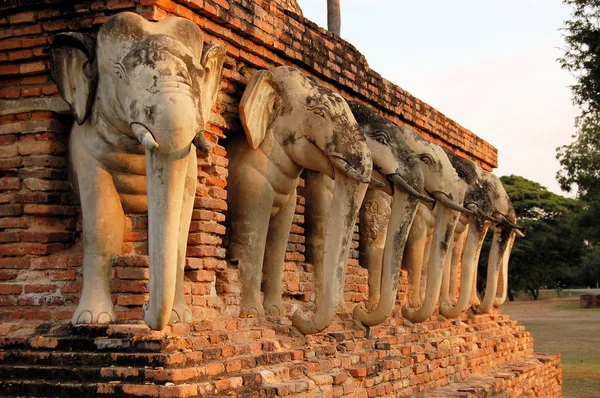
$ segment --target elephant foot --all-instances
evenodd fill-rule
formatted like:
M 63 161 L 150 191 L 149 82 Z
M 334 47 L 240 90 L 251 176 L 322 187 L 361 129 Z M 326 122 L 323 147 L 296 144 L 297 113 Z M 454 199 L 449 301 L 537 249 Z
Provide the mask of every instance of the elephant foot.
M 285 315 L 285 310 L 281 300 L 265 300 L 263 304 L 264 309 L 266 313 L 267 314 L 273 316 L 280 317 Z
M 258 304 L 260 305 L 242 305 L 240 312 L 240 317 L 245 318 L 257 318 L 264 317 L 265 315 L 265 311 L 262 305 Z
M 107 324 L 116 321 L 116 315 L 111 301 L 106 302 L 102 302 L 99 300 L 88 302 L 82 300 L 76 310 L 70 322 L 75 325 L 82 324 Z
M 192 313 L 190 307 L 185 303 L 183 304 L 174 304 L 170 319 L 170 323 L 190 323 L 193 319 Z

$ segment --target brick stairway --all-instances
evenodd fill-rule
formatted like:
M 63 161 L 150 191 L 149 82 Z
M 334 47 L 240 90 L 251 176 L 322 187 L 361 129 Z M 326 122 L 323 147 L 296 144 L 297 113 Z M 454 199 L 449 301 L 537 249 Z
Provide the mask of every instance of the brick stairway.
M 327 332 L 311 336 L 303 336 L 290 326 L 288 318 L 250 319 L 220 319 L 170 327 L 161 332 L 151 331 L 143 324 L 73 327 L 64 325 L 39 336 L 0 336 L 0 395 L 31 397 L 105 396 L 110 397 L 201 397 L 224 396 L 254 397 L 293 396 L 301 397 L 374 396 L 393 396 L 406 397 L 429 391 L 436 396 L 495 396 L 503 391 L 510 395 L 511 391 L 536 391 L 526 385 L 539 374 L 546 375 L 548 387 L 552 384 L 556 360 L 532 355 L 532 340 L 528 333 L 505 315 L 466 316 L 461 323 L 433 319 L 421 325 L 404 325 L 401 319 L 391 319 L 382 326 L 368 329 L 359 326 L 347 315 L 337 319 Z M 486 387 L 485 380 L 492 380 L 492 387 Z M 551 391 L 539 385 L 538 391 Z M 498 377 L 484 372 L 497 372 Z M 520 366 L 528 360 L 529 367 Z

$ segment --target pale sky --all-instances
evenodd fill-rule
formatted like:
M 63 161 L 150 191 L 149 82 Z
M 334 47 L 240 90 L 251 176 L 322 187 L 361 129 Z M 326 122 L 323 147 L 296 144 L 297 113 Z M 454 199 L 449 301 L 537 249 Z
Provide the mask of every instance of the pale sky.
M 564 195 L 554 178 L 560 166 L 556 160 L 556 147 L 571 142 L 578 110 L 572 104 L 569 86 L 575 82 L 568 72 L 562 70 L 556 59 L 561 56 L 563 21 L 570 17 L 570 7 L 557 0 L 341 0 L 342 14 L 341 36 L 364 54 L 371 68 L 489 142 L 498 149 L 498 168 L 493 171 L 499 176 L 516 174 L 537 182 L 554 192 Z M 326 28 L 326 0 L 298 0 L 305 17 Z

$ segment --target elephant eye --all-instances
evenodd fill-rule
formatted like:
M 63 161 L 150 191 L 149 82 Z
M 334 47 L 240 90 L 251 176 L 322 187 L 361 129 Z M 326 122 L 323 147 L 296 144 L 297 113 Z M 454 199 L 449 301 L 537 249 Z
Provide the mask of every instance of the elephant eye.
M 321 105 L 322 106 L 316 105 L 318 106 L 314 106 L 309 109 L 312 113 L 322 118 L 325 118 L 329 113 L 326 107 Z
M 114 71 L 115 75 L 121 79 L 125 78 L 127 75 L 123 66 L 121 63 L 115 62 L 113 60 L 112 64 L 113 68 L 113 73 Z
M 383 145 L 390 146 L 390 141 L 387 132 L 380 130 L 382 131 L 377 131 L 371 134 L 371 138 L 379 143 Z
M 434 163 L 433 159 L 430 154 L 424 153 L 419 155 L 418 156 L 418 157 L 421 161 L 427 165 L 430 165 Z

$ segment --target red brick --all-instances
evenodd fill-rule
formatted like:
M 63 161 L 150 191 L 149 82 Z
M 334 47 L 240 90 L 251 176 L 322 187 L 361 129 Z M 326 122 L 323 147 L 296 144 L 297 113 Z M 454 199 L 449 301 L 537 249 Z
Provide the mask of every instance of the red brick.
M 4 88 L 0 89 L 0 98 L 4 98 L 8 99 L 13 98 L 19 98 L 20 96 L 20 89 L 17 87 L 10 87 L 8 88 Z M 0 66 L 0 74 L 2 71 L 3 66 Z
M 135 2 L 131 0 L 108 0 L 107 3 L 107 8 L 110 10 L 116 10 L 130 8 L 134 8 L 135 6 Z
M 66 21 L 60 20 L 55 20 L 51 21 L 45 22 L 42 25 L 44 31 L 48 31 L 51 32 L 55 31 L 66 30 L 67 26 L 67 25 Z
M 23 290 L 23 286 L 19 284 L 14 284 L 0 283 L 0 295 L 16 295 L 21 294 L 22 290 Z
M 8 18 L 10 24 L 16 24 L 28 22 L 35 22 L 35 16 L 33 11 L 29 11 L 27 12 L 23 12 L 11 15 Z
M 22 291 L 26 294 L 33 293 L 54 293 L 58 290 L 58 286 L 56 285 L 42 284 L 27 284 L 25 285 L 24 286 L 24 291 Z
M 149 278 L 149 269 L 145 268 L 121 268 L 117 270 L 117 277 L 121 279 L 146 280 L 150 279 Z
M 2 40 L 0 42 L 0 51 L 2 51 L 12 49 L 21 48 L 22 46 L 22 39 L 20 38 L 10 38 L 12 39 L 8 39 Z
M 19 65 L 19 73 L 24 74 L 22 75 L 30 74 L 34 74 L 42 72 L 45 72 L 49 70 L 48 63 L 45 61 L 36 61 L 34 62 L 27 63 Z

